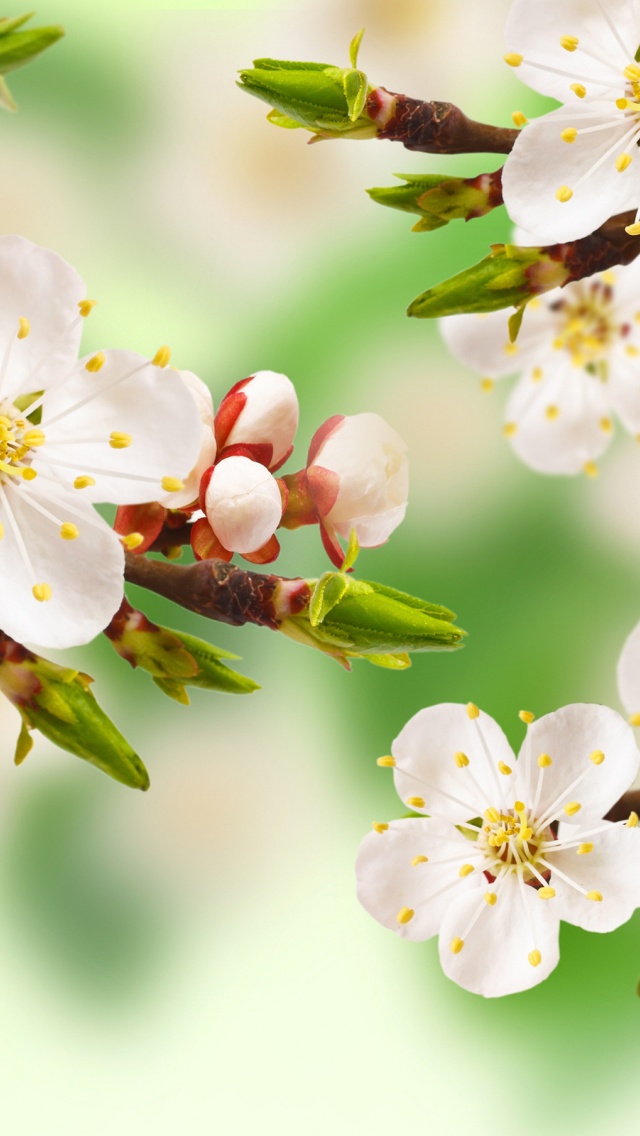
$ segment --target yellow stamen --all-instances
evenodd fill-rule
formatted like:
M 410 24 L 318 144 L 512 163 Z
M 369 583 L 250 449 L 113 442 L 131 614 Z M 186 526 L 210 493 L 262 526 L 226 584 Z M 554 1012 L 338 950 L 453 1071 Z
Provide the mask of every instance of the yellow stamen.
M 566 203 L 571 200 L 573 196 L 573 192 L 570 187 L 564 185 L 559 187 L 556 193 L 556 197 L 558 201 L 562 203 Z
M 22 439 L 25 445 L 30 448 L 36 448 L 43 445 L 46 440 L 44 432 L 41 429 L 35 428 L 24 433 Z
M 166 559 L 170 561 L 174 561 L 182 558 L 183 554 L 183 550 L 181 546 L 177 545 L 168 547 L 164 551 L 164 555 Z
M 518 111 L 514 111 L 512 114 L 512 118 L 514 125 L 518 128 L 525 126 L 528 122 L 527 118 L 522 112 Z
M 587 842 L 580 845 L 577 850 L 577 855 L 585 855 L 590 854 L 593 850 L 594 846 L 592 842 Z
M 93 477 L 87 475 L 77 476 L 74 482 L 74 488 L 77 490 L 81 490 L 95 485 L 96 483 Z
M 514 811 L 517 813 L 521 813 L 525 812 L 526 807 L 524 803 L 520 801 L 516 801 L 514 804 Z
M 507 355 L 512 356 L 516 355 L 519 351 L 519 347 L 517 343 L 512 343 L 510 342 L 504 345 L 504 350 Z
M 30 329 L 30 321 L 25 317 L 19 317 L 19 329 L 17 333 L 17 338 L 20 340 L 25 339 L 29 335 Z
M 494 808 L 490 808 L 485 811 L 484 818 L 490 823 L 497 824 L 500 820 L 500 815 L 498 811 Z
M 495 380 L 488 378 L 484 378 L 481 382 L 481 388 L 482 392 L 487 394 L 492 392 L 495 386 Z
M 531 724 L 535 719 L 534 713 L 527 711 L 521 710 L 518 715 L 521 721 L 527 724 Z
M 638 827 L 640 820 L 636 812 L 631 812 L 631 813 L 626 823 L 626 827 L 633 828 Z
M 164 368 L 169 364 L 171 357 L 171 350 L 167 345 L 163 345 L 156 352 L 152 360 L 153 365 Z
M 462 950 L 464 946 L 464 941 L 458 937 L 456 937 L 451 941 L 450 948 L 451 952 L 455 955 L 459 954 Z
M 597 891 L 591 891 L 587 893 L 586 898 L 591 901 L 596 902 L 602 902 L 603 899 L 602 894 Z
M 611 270 L 606 270 L 600 275 L 604 283 L 609 286 L 614 286 L 616 282 L 616 274 Z
M 86 370 L 91 373 L 96 373 L 100 371 L 106 362 L 106 357 L 104 353 L 100 351 L 90 358 L 85 365 Z
M 629 104 L 629 100 L 625 97 L 621 97 L 616 100 L 616 105 L 618 109 L 623 110 L 627 109 Z
M 640 222 L 637 222 L 625 227 L 625 231 L 628 235 L 635 236 L 640 235 Z
M 542 956 L 539 950 L 532 950 L 528 955 L 528 960 L 531 966 L 535 967 L 539 966 L 542 960 Z
M 625 347 L 625 351 L 628 356 L 633 358 L 637 357 L 640 353 L 640 349 L 633 345 L 628 345 Z
M 110 435 L 109 442 L 110 447 L 114 449 L 125 449 L 131 446 L 133 441 L 132 436 L 126 433 L 113 431 Z
M 406 925 L 413 919 L 415 914 L 414 910 L 410 909 L 404 906 L 398 913 L 397 917 L 397 922 L 401 925 Z
M 613 429 L 613 424 L 610 418 L 602 418 L 600 422 L 600 426 L 604 433 L 611 433 Z
M 543 376 L 543 372 L 542 368 L 537 367 L 532 370 L 532 379 L 534 382 L 538 382 L 542 380 Z
M 513 437 L 517 432 L 517 424 L 513 422 L 507 422 L 503 428 L 503 432 L 506 437 Z
M 635 62 L 626 67 L 623 73 L 625 77 L 631 82 L 637 82 L 640 78 L 640 67 Z
M 460 769 L 467 767 L 469 764 L 469 759 L 467 755 L 462 752 L 457 752 L 454 756 L 456 766 Z
M 428 857 L 423 855 L 419 855 L 414 857 L 412 861 L 412 866 L 416 866 L 420 864 L 428 862 Z
M 142 534 L 134 532 L 121 538 L 121 542 L 127 550 L 132 551 L 141 546 L 144 542 L 144 537 Z
M 387 823 L 378 823 L 374 822 L 372 826 L 373 830 L 377 832 L 377 833 L 381 835 L 388 830 L 389 826 Z
M 634 714 L 629 717 L 629 723 L 633 726 L 640 726 L 640 713 Z M 638 439 L 640 442 L 640 435 Z
M 470 864 L 466 864 L 461 867 L 459 871 L 459 875 L 461 878 L 465 878 L 474 872 L 475 870 L 474 866 Z
M 575 815 L 580 811 L 582 807 L 580 803 L 576 801 L 568 803 L 564 808 L 564 811 L 567 816 L 571 817 Z
M 163 478 L 161 483 L 162 487 L 165 492 L 179 492 L 184 488 L 184 484 L 180 479 L 167 476 Z
M 575 93 L 578 98 L 583 99 L 586 97 L 587 92 L 586 88 L 583 84 L 579 83 L 575 83 L 570 85 L 570 89 Z
M 78 303 L 79 313 L 83 318 L 87 318 L 91 313 L 94 308 L 97 304 L 99 302 L 87 299 Z
M 382 768 L 394 768 L 396 765 L 396 759 L 392 756 L 385 756 L 377 759 L 377 765 Z
M 414 796 L 407 799 L 406 804 L 410 807 L 417 809 L 423 809 L 425 806 L 425 802 L 423 798 L 418 796 Z
M 554 898 L 556 894 L 555 889 L 551 887 L 542 887 L 538 892 L 538 897 L 542 900 L 546 900 Z
M 568 127 L 561 132 L 561 139 L 565 142 L 571 144 L 575 142 L 578 136 L 578 132 L 576 128 Z
M 51 599 L 52 595 L 52 590 L 49 584 L 45 583 L 41 583 L 33 586 L 32 593 L 35 599 L 39 602 L 45 602 Z
M 22 478 L 26 481 L 32 481 L 36 479 L 37 475 L 37 471 L 31 467 L 26 467 L 20 471 Z
M 510 775 L 512 773 L 512 769 L 504 762 L 500 761 L 498 764 L 498 768 L 500 773 L 506 776 Z
M 70 541 L 77 539 L 79 536 L 79 530 L 75 524 L 68 522 L 64 522 L 60 528 L 60 536 L 63 540 Z
M 584 464 L 583 469 L 584 473 L 589 477 L 593 479 L 598 477 L 599 471 L 596 463 L 592 461 L 589 461 Z
M 484 895 L 484 900 L 489 906 L 493 906 L 497 903 L 498 897 L 495 892 L 486 892 Z
M 615 164 L 618 172 L 624 172 L 632 164 L 633 158 L 629 153 L 624 152 L 617 157 Z
M 510 67 L 517 68 L 522 64 L 523 60 L 523 56 L 518 53 L 509 53 L 504 55 L 504 60 Z
M 590 760 L 594 765 L 598 766 L 602 764 L 605 760 L 605 755 L 601 750 L 597 750 L 590 754 Z
M 572 53 L 575 52 L 579 44 L 579 38 L 574 36 L 562 36 L 559 41 L 561 46 L 567 51 Z
M 467 704 L 467 714 L 470 719 L 474 720 L 478 718 L 480 714 L 478 707 L 471 702 Z

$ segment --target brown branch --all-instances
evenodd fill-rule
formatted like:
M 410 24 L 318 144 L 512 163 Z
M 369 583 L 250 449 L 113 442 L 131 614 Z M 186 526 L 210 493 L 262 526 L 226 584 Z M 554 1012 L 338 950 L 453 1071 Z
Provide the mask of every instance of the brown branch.
M 169 549 L 191 544 L 191 538 L 192 522 L 187 522 L 177 527 L 171 527 L 171 525 L 165 524 L 158 536 L 147 550 L 155 552 L 167 552 Z
M 384 95 L 392 94 L 396 101 L 392 116 L 378 131 L 377 138 L 401 142 L 407 149 L 432 154 L 490 153 L 509 154 L 519 134 L 519 130 L 494 126 L 470 120 L 456 105 L 445 102 L 425 102 L 379 88 L 370 95 L 367 104 L 367 112 L 375 120 L 384 113 Z

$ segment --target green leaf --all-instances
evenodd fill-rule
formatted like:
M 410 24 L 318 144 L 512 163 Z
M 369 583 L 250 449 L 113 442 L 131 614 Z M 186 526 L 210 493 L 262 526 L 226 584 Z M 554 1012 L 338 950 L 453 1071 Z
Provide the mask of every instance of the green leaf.
M 502 246 L 476 265 L 429 289 L 415 299 L 409 307 L 407 315 L 419 318 L 434 318 L 463 313 L 483 313 L 501 310 L 513 306 L 519 308 L 535 296 L 553 288 L 561 286 L 569 279 L 569 270 L 559 261 L 552 259 L 544 248 L 522 248 L 515 246 Z
M 370 663 L 378 667 L 394 670 L 405 670 L 412 666 L 410 656 L 404 652 L 400 654 L 378 655 L 370 655 L 363 656 Z
M 4 75 L 25 65 L 59 40 L 64 34 L 64 30 L 57 26 L 50 26 L 22 32 L 12 33 L 0 36 L 0 75 Z
M 350 44 L 349 53 L 350 61 L 352 69 L 357 69 L 357 64 L 359 51 L 365 31 L 365 27 L 362 27 L 358 33 L 353 38 Z
M 329 613 L 341 600 L 349 586 L 346 576 L 340 573 L 327 572 L 320 578 L 312 595 L 309 607 L 309 616 L 311 624 L 314 628 L 321 624 Z
M 347 102 L 349 118 L 354 123 L 360 116 L 365 107 L 368 89 L 367 77 L 363 72 L 355 70 L 345 72 L 343 80 L 344 91 Z
M 286 129 L 303 129 L 302 124 L 288 117 L 277 110 L 273 109 L 266 117 L 269 122 L 279 127 Z
M 22 16 L 10 18 L 6 17 L 0 18 L 0 37 L 4 36 L 17 30 L 30 20 L 35 14 L 34 10 Z
M 511 343 L 516 343 L 521 328 L 526 307 L 525 303 L 509 318 L 508 322 L 509 338 Z
M 354 566 L 358 558 L 360 551 L 360 547 L 355 528 L 351 529 L 348 547 L 340 571 L 346 573 Z

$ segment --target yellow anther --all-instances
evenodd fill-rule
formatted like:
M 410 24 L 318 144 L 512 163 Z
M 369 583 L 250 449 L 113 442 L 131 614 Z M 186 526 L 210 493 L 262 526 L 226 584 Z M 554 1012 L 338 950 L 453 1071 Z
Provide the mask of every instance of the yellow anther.
M 462 752 L 457 752 L 454 756 L 456 766 L 460 769 L 467 767 L 469 764 L 469 759 L 467 755 Z
M 77 490 L 81 490 L 95 485 L 96 483 L 93 477 L 86 475 L 75 477 L 74 484 L 74 488 Z
M 571 817 L 575 815 L 580 811 L 582 807 L 580 803 L 576 801 L 573 801 L 564 806 L 564 811 L 567 816 Z
M 625 347 L 625 351 L 628 356 L 634 358 L 640 355 L 640 349 L 633 345 L 628 345 Z
M 493 906 L 497 903 L 498 897 L 496 892 L 486 892 L 484 895 L 484 900 L 489 906 Z
M 626 97 L 621 97 L 616 100 L 616 105 L 618 109 L 623 110 L 627 109 L 629 105 L 629 101 Z
M 461 867 L 459 871 L 459 875 L 461 878 L 465 878 L 474 872 L 475 870 L 474 866 L 470 864 L 466 864 Z
M 96 373 L 100 371 L 106 362 L 106 357 L 104 353 L 100 351 L 90 358 L 85 365 L 86 370 L 91 373 Z
M 596 902 L 602 902 L 603 898 L 602 894 L 599 892 L 594 890 L 587 893 L 586 898 L 591 901 Z
M 544 900 L 548 900 L 554 898 L 556 894 L 555 889 L 551 887 L 544 887 L 538 890 L 538 895 L 539 899 Z
M 624 172 L 632 164 L 633 158 L 629 153 L 623 152 L 616 159 L 615 165 L 618 172 Z
M 64 522 L 60 528 L 60 536 L 63 540 L 70 541 L 77 539 L 79 536 L 79 530 L 75 524 L 68 522 Z
M 19 329 L 17 333 L 17 338 L 20 340 L 25 339 L 29 335 L 30 329 L 30 321 L 25 317 L 19 317 Z
M 84 318 L 87 318 L 91 313 L 94 307 L 97 305 L 98 301 L 86 299 L 78 303 L 78 307 L 80 315 Z
M 500 813 L 494 808 L 490 808 L 485 811 L 484 818 L 490 823 L 497 824 L 500 820 Z
M 580 845 L 577 850 L 577 855 L 585 855 L 590 854 L 593 850 L 594 846 L 592 842 L 587 842 Z
M 591 461 L 587 461 L 583 467 L 583 472 L 590 478 L 594 479 L 598 477 L 599 473 L 598 467 L 595 462 Z
M 512 114 L 512 119 L 516 127 L 520 128 L 524 126 L 528 123 L 528 119 L 522 112 L 518 111 L 514 111 Z
M 509 53 L 504 55 L 504 60 L 510 67 L 517 68 L 522 64 L 523 60 L 523 56 L 521 54 L 513 52 L 515 53 Z
M 182 558 L 183 554 L 183 548 L 178 545 L 171 546 L 164 549 L 164 555 L 167 560 L 174 561 Z
M 482 392 L 487 394 L 492 392 L 495 386 L 495 381 L 489 378 L 485 378 L 481 380 L 481 388 Z
M 560 186 L 556 192 L 556 197 L 558 201 L 562 203 L 566 203 L 571 200 L 573 196 L 573 192 L 570 187 L 564 185 Z
M 141 546 L 144 542 L 144 536 L 139 533 L 135 532 L 121 537 L 121 542 L 127 550 L 132 551 Z
M 600 419 L 600 428 L 606 433 L 611 433 L 613 430 L 613 424 L 610 418 L 605 418 Z
M 636 222 L 624 228 L 628 235 L 635 236 L 640 235 L 640 222 Z
M 579 83 L 575 83 L 570 85 L 570 89 L 575 93 L 578 98 L 583 99 L 586 97 L 587 92 L 586 88 L 583 84 Z
M 22 478 L 26 481 L 32 481 L 36 479 L 37 475 L 37 471 L 32 467 L 25 467 L 20 471 Z
M 611 270 L 606 270 L 601 273 L 601 278 L 604 283 L 608 286 L 614 286 L 616 283 L 616 274 Z M 596 344 L 599 341 L 595 340 Z
M 602 764 L 605 760 L 605 755 L 601 750 L 596 750 L 590 754 L 590 760 L 594 765 L 598 766 Z
M 514 803 L 514 811 L 519 814 L 525 812 L 526 808 L 525 804 L 519 800 Z
M 156 352 L 152 360 L 153 365 L 164 368 L 169 364 L 171 357 L 171 351 L 169 347 L 163 344 Z
M 417 866 L 420 864 L 428 862 L 428 857 L 423 855 L 419 855 L 414 857 L 412 861 L 412 866 Z
M 540 298 L 535 295 L 528 303 L 527 307 L 531 311 L 539 310 L 542 305 L 542 302 Z
M 533 369 L 531 377 L 534 382 L 538 382 L 542 380 L 543 376 L 543 371 L 541 367 L 537 367 Z
M 51 599 L 52 595 L 52 590 L 49 584 L 45 583 L 41 583 L 33 586 L 32 593 L 35 599 L 39 602 L 45 602 Z
M 539 966 L 542 960 L 542 956 L 539 950 L 532 950 L 528 955 L 528 960 L 531 966 L 535 967 Z
M 467 704 L 467 714 L 470 719 L 474 720 L 478 718 L 480 714 L 479 708 L 471 702 Z
M 133 440 L 132 436 L 126 433 L 113 431 L 110 435 L 109 440 L 110 447 L 114 449 L 126 449 L 132 445 Z
M 405 925 L 409 923 L 413 918 L 415 914 L 414 910 L 404 907 L 397 913 L 397 922 L 401 925 Z
M 626 823 L 626 827 L 633 828 L 638 827 L 640 820 L 637 813 L 633 812 L 632 811 Z
M 640 713 L 634 714 L 629 717 L 629 723 L 633 726 L 640 726 Z M 640 441 L 640 436 L 638 440 Z
M 559 41 L 561 46 L 567 51 L 572 53 L 575 52 L 579 44 L 579 38 L 575 36 L 562 36 Z
M 406 803 L 409 807 L 417 809 L 423 809 L 425 806 L 425 802 L 423 798 L 418 796 L 414 796 L 407 799 Z
M 389 826 L 387 823 L 378 823 L 374 822 L 372 826 L 373 830 L 377 832 L 377 833 L 381 835 L 388 830 Z
M 455 955 L 459 954 L 462 950 L 464 946 L 464 941 L 458 937 L 456 937 L 451 941 L 450 948 L 451 952 Z
M 166 492 L 179 492 L 184 488 L 184 484 L 180 479 L 168 476 L 163 478 L 161 483 L 162 489 Z
M 625 68 L 623 74 L 631 82 L 637 82 L 640 78 L 640 68 L 637 63 L 632 63 Z
M 518 835 L 521 841 L 526 842 L 532 839 L 533 834 L 533 830 L 529 827 L 522 827 Z
M 43 445 L 46 440 L 44 432 L 40 429 L 34 428 L 23 434 L 22 440 L 27 447 L 32 448 L 36 448 Z
M 513 437 L 517 432 L 518 428 L 516 422 L 507 422 L 503 428 L 503 432 L 506 437 Z
M 512 773 L 512 769 L 507 764 L 502 761 L 498 762 L 498 769 L 500 773 L 506 776 L 510 775 Z
M 521 721 L 528 725 L 532 723 L 535 719 L 534 713 L 525 710 L 521 710 L 518 715 Z
M 505 344 L 504 349 L 505 353 L 510 356 L 515 356 L 519 351 L 519 347 L 517 343 L 509 342 Z
M 569 127 L 564 129 L 561 133 L 561 139 L 565 142 L 571 144 L 575 142 L 578 136 L 578 130 L 575 128 Z
M 385 756 L 377 759 L 377 765 L 382 768 L 394 768 L 396 765 L 396 759 L 392 756 Z

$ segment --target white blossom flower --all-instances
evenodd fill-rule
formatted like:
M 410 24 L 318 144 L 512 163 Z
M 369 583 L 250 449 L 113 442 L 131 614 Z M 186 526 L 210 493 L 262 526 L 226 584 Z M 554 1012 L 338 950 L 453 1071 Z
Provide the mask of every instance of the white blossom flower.
M 338 564 L 342 558 L 336 535 L 347 540 L 354 529 L 360 545 L 365 548 L 376 547 L 384 543 L 404 518 L 407 506 L 409 474 L 406 444 L 381 416 L 373 413 L 363 413 L 352 416 L 334 416 L 319 428 L 311 442 L 307 467 L 308 489 L 319 518 L 326 548 Z
M 192 372 L 182 370 L 178 373 L 193 396 L 201 422 L 201 440 L 200 449 L 196 463 L 184 481 L 184 488 L 178 492 L 160 493 L 158 501 L 166 507 L 173 509 L 182 509 L 198 501 L 201 480 L 203 475 L 215 462 L 217 450 L 214 428 L 214 410 L 211 392 L 204 382 Z
M 282 497 L 276 480 L 264 465 L 241 456 L 230 456 L 219 461 L 214 467 L 204 495 L 205 513 L 211 529 L 224 549 L 242 554 L 251 554 L 262 548 L 274 534 L 282 517 Z
M 83 321 L 92 308 L 81 277 L 57 255 L 17 236 L 0 237 L 0 610 L 0 629 L 15 639 L 47 647 L 66 647 L 87 642 L 107 625 L 120 604 L 123 592 L 123 549 L 119 538 L 93 508 L 91 502 L 130 504 L 157 499 L 164 491 L 179 490 L 197 456 L 202 430 L 193 398 L 178 374 L 167 368 L 169 350 L 162 347 L 151 361 L 131 352 L 110 350 L 77 360 Z
M 504 201 L 513 220 L 531 233 L 536 244 L 568 241 L 588 235 L 611 216 L 630 209 L 637 210 L 636 221 L 626 231 L 640 235 L 640 64 L 635 60 L 640 42 L 640 4 L 636 0 L 514 0 L 506 27 L 507 61 L 530 87 L 565 104 L 524 127 L 506 163 L 503 179 Z
M 554 474 L 598 473 L 594 463 L 610 443 L 614 414 L 634 437 L 640 436 L 640 263 L 634 263 L 552 291 L 530 302 L 525 313 L 522 328 L 515 344 L 509 342 L 508 312 L 452 316 L 441 321 L 442 334 L 456 358 L 485 375 L 484 387 L 490 390 L 493 380 L 517 373 L 521 376 L 507 405 L 505 432 L 518 456 L 537 471 Z
M 281 467 L 291 454 L 299 417 L 298 399 L 293 385 L 287 376 L 270 371 L 261 371 L 235 384 L 222 401 L 216 419 L 216 433 L 220 453 L 232 447 L 234 453 L 253 458 L 274 471 Z
M 640 726 L 640 624 L 638 624 L 627 638 L 620 656 L 617 669 L 618 687 L 620 699 L 628 714 L 630 723 L 634 726 Z
M 378 762 L 393 767 L 396 789 L 406 806 L 426 816 L 377 824 L 362 842 L 357 863 L 358 899 L 372 916 L 402 937 L 419 941 L 439 935 L 440 957 L 445 974 L 465 988 L 489 998 L 525 990 L 546 978 L 558 963 L 560 919 L 591 931 L 609 932 L 628 920 L 640 902 L 640 835 L 636 813 L 619 825 L 602 819 L 634 781 L 640 762 L 631 727 L 615 711 L 596 705 L 570 705 L 532 723 L 517 760 L 499 725 L 473 705 L 442 704 L 421 711 L 409 721 L 393 744 L 392 755 Z M 522 719 L 531 722 L 534 716 L 522 713 Z

